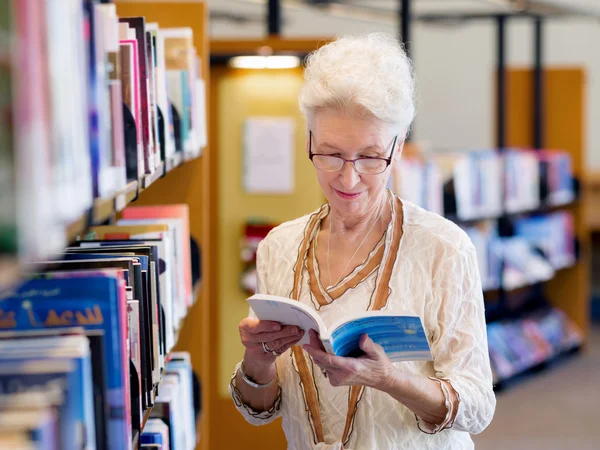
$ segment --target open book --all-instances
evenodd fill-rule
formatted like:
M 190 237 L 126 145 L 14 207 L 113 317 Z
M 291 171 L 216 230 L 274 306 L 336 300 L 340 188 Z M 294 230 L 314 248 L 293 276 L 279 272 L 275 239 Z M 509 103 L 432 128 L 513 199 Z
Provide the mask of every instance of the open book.
M 297 345 L 309 344 L 309 330 L 313 329 L 318 333 L 325 349 L 329 353 L 339 356 L 357 357 L 362 354 L 359 345 L 359 341 L 362 334 L 367 334 L 373 341 L 382 346 L 392 362 L 420 360 L 429 360 L 433 359 L 425 332 L 420 317 L 413 314 L 394 313 L 377 311 L 370 311 L 354 316 L 345 317 L 328 327 L 315 310 L 299 302 L 283 297 L 261 294 L 255 294 L 247 300 L 256 317 L 260 320 L 276 321 L 284 325 L 290 325 L 297 326 L 305 331 L 305 335 Z

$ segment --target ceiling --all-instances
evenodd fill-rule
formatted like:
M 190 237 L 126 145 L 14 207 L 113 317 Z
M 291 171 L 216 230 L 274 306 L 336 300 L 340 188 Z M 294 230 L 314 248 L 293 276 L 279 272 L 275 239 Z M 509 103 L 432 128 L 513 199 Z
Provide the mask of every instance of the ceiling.
M 570 16 L 575 15 L 593 19 L 600 17 L 600 0 L 411 0 L 413 16 L 416 20 L 434 22 L 463 23 L 463 19 L 477 18 L 483 16 L 502 14 L 517 14 L 526 12 L 551 16 Z M 282 4 L 282 14 L 285 28 L 288 32 L 295 24 L 302 24 L 306 30 L 314 29 L 329 30 L 326 20 L 346 21 L 348 23 L 371 23 L 381 27 L 396 27 L 401 0 L 280 0 Z M 263 35 L 267 0 L 207 0 L 211 17 L 211 34 L 219 36 Z
M 415 16 L 421 16 L 445 14 L 490 14 L 527 12 L 551 15 L 596 15 L 600 17 L 600 0 L 594 0 L 412 0 L 413 11 Z M 280 0 L 284 6 L 317 6 L 331 10 L 358 11 L 387 14 L 398 11 L 401 0 Z M 239 0 L 249 3 L 266 3 L 266 0 Z

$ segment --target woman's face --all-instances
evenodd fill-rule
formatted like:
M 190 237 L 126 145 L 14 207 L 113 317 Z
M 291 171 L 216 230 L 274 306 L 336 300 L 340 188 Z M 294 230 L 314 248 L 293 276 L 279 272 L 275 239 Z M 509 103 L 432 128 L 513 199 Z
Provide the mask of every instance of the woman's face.
M 335 109 L 325 109 L 315 113 L 309 124 L 312 135 L 312 153 L 339 156 L 346 159 L 355 159 L 361 157 L 370 157 L 389 158 L 392 151 L 395 135 L 388 125 L 375 119 L 356 117 Z M 351 163 L 347 163 L 339 172 L 329 172 L 316 169 L 317 176 L 321 187 L 332 209 L 341 216 L 350 218 L 354 217 L 358 218 L 378 208 L 383 197 L 391 171 L 391 164 L 382 174 L 368 175 L 357 172 Z M 394 157 L 399 157 L 403 143 L 399 135 L 394 151 Z

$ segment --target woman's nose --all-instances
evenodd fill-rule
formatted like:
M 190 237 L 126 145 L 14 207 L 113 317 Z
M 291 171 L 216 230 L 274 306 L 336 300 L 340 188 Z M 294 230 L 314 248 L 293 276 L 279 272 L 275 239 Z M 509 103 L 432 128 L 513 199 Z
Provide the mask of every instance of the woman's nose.
M 350 190 L 356 186 L 360 180 L 360 174 L 356 170 L 351 162 L 346 162 L 344 166 L 340 172 L 340 177 L 342 184 L 343 188 Z

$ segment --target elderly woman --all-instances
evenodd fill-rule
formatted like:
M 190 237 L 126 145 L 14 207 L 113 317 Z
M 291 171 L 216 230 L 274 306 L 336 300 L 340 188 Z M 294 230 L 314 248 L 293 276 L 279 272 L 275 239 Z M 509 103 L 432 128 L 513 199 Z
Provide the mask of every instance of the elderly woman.
M 307 119 L 307 152 L 328 203 L 313 213 L 277 227 L 258 246 L 258 292 L 288 297 L 315 308 L 327 326 L 345 316 L 369 310 L 410 311 L 421 316 L 435 361 L 391 363 L 382 348 L 363 335 L 359 344 L 365 355 L 357 358 L 336 357 L 323 351 L 317 335 L 310 335 L 310 344 L 295 346 L 303 336 L 303 330 L 249 317 L 238 325 L 245 352 L 243 361 L 237 366 L 229 388 L 237 408 L 250 423 L 263 426 L 281 416 L 290 449 L 421 450 L 464 450 L 474 448 L 470 435 L 483 431 L 492 420 L 495 404 L 487 343 L 482 292 L 475 250 L 465 233 L 452 222 L 400 199 L 386 189 L 392 165 L 397 164 L 414 114 L 414 83 L 410 62 L 399 43 L 377 33 L 361 37 L 344 37 L 310 54 L 305 70 L 305 83 L 300 95 L 300 106 Z

